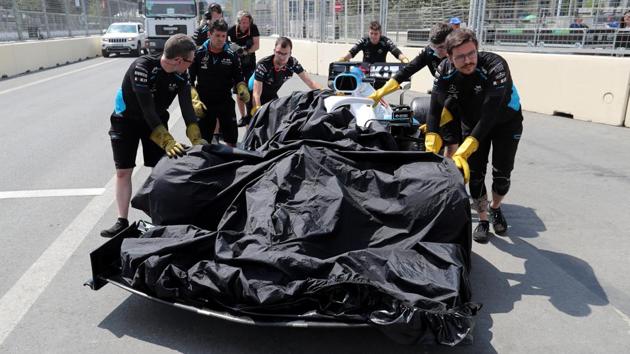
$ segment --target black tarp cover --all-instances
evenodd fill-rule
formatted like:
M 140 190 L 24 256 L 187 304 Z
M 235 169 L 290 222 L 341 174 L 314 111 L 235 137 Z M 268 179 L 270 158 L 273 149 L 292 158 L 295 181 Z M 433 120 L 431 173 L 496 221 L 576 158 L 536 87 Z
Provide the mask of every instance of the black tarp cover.
M 212 145 L 194 148 L 183 158 L 161 160 L 134 199 L 133 205 L 147 213 L 158 226 L 138 238 L 125 239 L 121 247 L 122 277 L 132 286 L 153 295 L 192 304 L 211 304 L 238 313 L 256 316 L 283 316 L 289 318 L 321 318 L 371 323 L 396 340 L 403 343 L 428 342 L 456 345 L 470 333 L 478 306 L 471 303 L 468 276 L 470 260 L 470 210 L 468 198 L 460 173 L 450 161 L 430 153 L 389 151 L 391 140 L 384 131 L 364 133 L 352 128 L 352 119 L 345 110 L 331 114 L 322 113 L 324 93 L 315 91 L 290 96 L 267 105 L 257 114 L 245 143 L 251 151 Z

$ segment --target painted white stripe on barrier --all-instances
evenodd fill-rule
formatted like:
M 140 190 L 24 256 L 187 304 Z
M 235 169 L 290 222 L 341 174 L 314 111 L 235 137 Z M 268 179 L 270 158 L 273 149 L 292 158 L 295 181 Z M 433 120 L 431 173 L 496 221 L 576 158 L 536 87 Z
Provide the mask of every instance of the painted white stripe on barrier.
M 0 199 L 12 199 L 29 198 L 52 197 L 84 196 L 92 196 L 101 195 L 105 192 L 105 188 L 88 188 L 84 189 L 58 189 L 38 190 L 8 191 L 0 192 Z
M 102 195 L 95 196 L 81 212 L 4 295 L 0 300 L 0 346 L 6 339 L 52 281 L 57 274 L 112 204 L 115 198 L 115 192 L 114 188 L 116 180 L 114 175 L 108 182 L 105 187 Z M 173 119 L 169 121 L 169 128 L 173 127 L 182 116 L 177 107 L 177 114 L 173 114 Z M 138 154 L 138 166 L 143 165 L 142 154 Z M 135 168 L 134 175 L 139 170 Z
M 116 62 L 109 59 L 109 61 L 105 61 L 85 67 L 53 76 L 26 84 L 22 85 L 2 91 L 0 91 L 0 95 L 12 92 L 21 89 L 36 85 L 52 80 L 68 75 L 72 74 L 86 70 L 106 64 Z

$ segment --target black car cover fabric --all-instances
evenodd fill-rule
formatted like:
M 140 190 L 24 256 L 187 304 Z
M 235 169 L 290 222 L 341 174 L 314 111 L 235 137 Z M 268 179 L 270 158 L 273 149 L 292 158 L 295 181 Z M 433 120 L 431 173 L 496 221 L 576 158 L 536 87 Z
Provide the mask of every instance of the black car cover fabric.
M 324 105 L 324 99 L 332 95 L 332 91 L 325 90 L 323 91 L 315 90 L 307 92 L 295 92 L 290 95 L 274 100 L 263 106 L 254 116 L 242 144 L 243 149 L 248 150 L 266 151 L 283 145 L 292 141 L 311 139 L 333 142 L 352 150 L 397 150 L 396 140 L 383 128 L 376 130 L 363 131 L 356 128 L 353 114 L 345 108 L 328 114 Z
M 185 303 L 219 306 L 239 314 L 301 318 L 305 316 L 371 323 L 396 340 L 405 343 L 429 342 L 456 345 L 470 333 L 478 306 L 470 302 L 469 272 L 471 240 L 469 200 L 460 173 L 451 161 L 430 153 L 387 151 L 390 141 L 386 132 L 362 132 L 353 128 L 346 111 L 329 114 L 321 111 L 326 93 L 317 91 L 289 96 L 282 105 L 273 108 L 278 99 L 262 108 L 246 140 L 250 151 L 211 145 L 193 148 L 182 158 L 161 160 L 134 199 L 133 205 L 147 213 L 158 226 L 138 238 L 125 239 L 121 248 L 122 276 L 133 287 L 162 298 L 177 299 Z M 263 119 L 277 128 L 266 129 Z

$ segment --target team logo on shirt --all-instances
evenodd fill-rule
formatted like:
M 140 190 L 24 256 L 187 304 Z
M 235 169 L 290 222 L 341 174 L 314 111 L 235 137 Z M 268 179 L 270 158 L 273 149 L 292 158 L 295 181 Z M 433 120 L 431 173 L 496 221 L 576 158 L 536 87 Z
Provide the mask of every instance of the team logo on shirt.
M 168 90 L 172 92 L 177 91 L 178 87 L 179 86 L 175 83 L 169 83 L 168 86 Z
M 507 80 L 507 78 L 503 77 L 505 78 L 503 78 L 499 80 L 493 81 L 493 86 L 497 86 L 506 82 Z
M 232 60 L 229 58 L 224 58 L 221 60 L 221 64 L 224 65 L 231 66 L 232 64 Z
M 208 67 L 207 63 L 208 65 L 209 57 L 207 53 L 203 56 L 201 60 L 201 63 L 200 68 L 203 69 L 207 69 Z
M 481 85 L 475 85 L 475 87 L 473 89 L 475 94 L 478 95 L 483 91 L 483 89 Z
M 134 73 L 134 75 L 138 77 L 142 77 L 146 78 L 148 77 L 147 73 L 143 71 L 135 70 Z

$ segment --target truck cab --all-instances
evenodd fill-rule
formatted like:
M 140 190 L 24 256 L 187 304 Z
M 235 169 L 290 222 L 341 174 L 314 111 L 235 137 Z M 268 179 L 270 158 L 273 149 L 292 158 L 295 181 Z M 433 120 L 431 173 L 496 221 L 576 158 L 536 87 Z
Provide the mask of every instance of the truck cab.
M 198 9 L 196 0 L 144 0 L 143 11 L 145 18 L 145 25 L 147 33 L 147 48 L 150 53 L 154 53 L 163 51 L 166 40 L 174 34 L 181 33 L 192 36 L 197 26 L 198 20 Z

